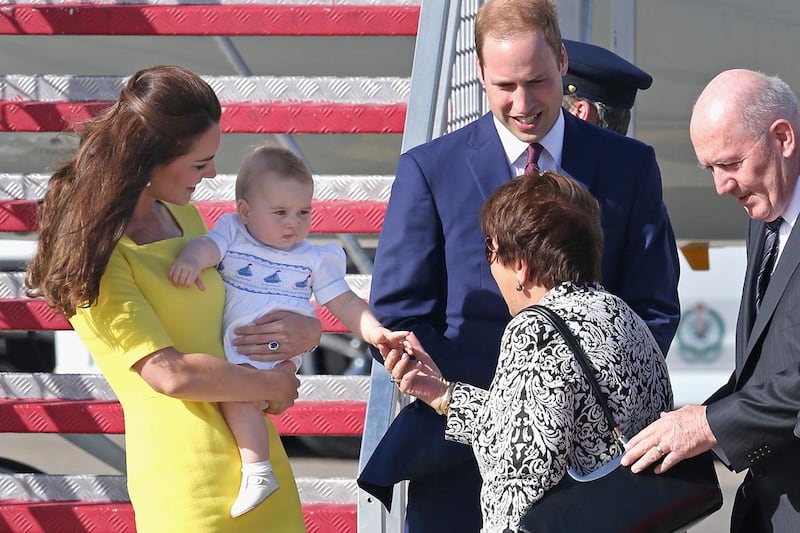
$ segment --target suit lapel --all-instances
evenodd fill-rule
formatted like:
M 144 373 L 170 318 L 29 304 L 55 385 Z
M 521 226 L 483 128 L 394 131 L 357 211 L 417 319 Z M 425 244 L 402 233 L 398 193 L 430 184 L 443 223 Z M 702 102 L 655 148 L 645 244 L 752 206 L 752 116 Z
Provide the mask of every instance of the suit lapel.
M 497 187 L 509 181 L 512 177 L 505 153 L 494 125 L 491 113 L 487 113 L 479 121 L 468 143 L 469 150 L 465 154 L 474 179 L 484 199 L 488 198 Z
M 590 191 L 598 164 L 599 151 L 592 148 L 590 144 L 586 139 L 584 131 L 588 127 L 594 127 L 566 112 L 562 111 L 564 115 L 565 127 L 562 148 L 562 155 L 561 168 L 568 173 L 571 177 L 580 182 Z
M 765 239 L 763 222 L 753 221 L 752 218 L 748 226 L 747 259 L 747 265 L 740 307 L 739 327 L 740 329 L 736 347 L 736 368 L 739 373 L 744 366 L 746 355 L 751 351 L 749 346 L 753 324 L 756 316 L 754 304 L 754 292 L 755 280 L 759 262 L 760 254 Z
M 759 338 L 763 333 L 779 302 L 788 284 L 790 279 L 797 269 L 800 262 L 800 232 L 793 228 L 791 232 L 767 287 L 759 312 L 755 315 L 744 354 L 745 362 L 750 356 Z M 758 255 L 754 253 L 748 265 L 748 298 L 752 309 L 752 296 L 755 273 L 764 239 L 764 223 L 759 223 L 757 229 Z
M 468 143 L 469 149 L 466 156 L 474 178 L 484 200 L 500 185 L 513 177 L 501 143 L 493 122 L 492 114 L 488 113 L 480 119 Z M 599 164 L 597 151 L 592 149 L 585 137 L 584 129 L 595 127 L 564 111 L 565 129 L 562 150 L 561 168 L 567 173 L 590 190 L 595 176 L 595 170 Z

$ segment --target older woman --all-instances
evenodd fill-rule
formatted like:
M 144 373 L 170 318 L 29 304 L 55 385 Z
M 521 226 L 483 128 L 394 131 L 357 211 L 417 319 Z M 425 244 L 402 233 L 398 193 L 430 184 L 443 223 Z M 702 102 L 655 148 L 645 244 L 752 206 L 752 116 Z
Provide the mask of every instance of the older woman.
M 592 195 L 576 182 L 552 172 L 521 177 L 498 188 L 483 206 L 479 220 L 486 238 L 486 255 L 494 278 L 513 317 L 503 333 L 497 369 L 489 391 L 461 382 L 449 382 L 412 334 L 405 353 L 388 352 L 384 364 L 401 390 L 425 401 L 447 419 L 446 438 L 472 446 L 483 478 L 481 501 L 485 532 L 514 531 L 524 512 L 571 469 L 580 475 L 587 475 L 621 455 L 621 451 L 569 347 L 551 325 L 527 307 L 537 304 L 548 307 L 564 319 L 587 353 L 602 389 L 608 392 L 609 405 L 625 435 L 633 435 L 672 406 L 672 395 L 665 362 L 646 324 L 620 299 L 604 290 L 599 283 L 602 245 L 599 205 Z

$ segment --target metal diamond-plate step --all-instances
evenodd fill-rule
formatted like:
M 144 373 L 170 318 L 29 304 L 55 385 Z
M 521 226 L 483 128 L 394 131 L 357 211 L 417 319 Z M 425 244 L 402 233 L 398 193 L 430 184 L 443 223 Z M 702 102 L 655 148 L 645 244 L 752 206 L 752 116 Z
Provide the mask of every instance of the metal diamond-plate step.
M 309 102 L 351 104 L 393 104 L 407 101 L 410 89 L 410 79 L 397 77 L 340 77 L 204 76 L 223 104 L 230 102 L 278 101 L 283 102 Z M 112 101 L 118 98 L 129 77 L 36 74 L 38 75 L 0 75 L 0 100 L 51 102 L 64 101 L 77 102 Z
M 316 175 L 314 179 L 314 198 L 321 200 L 334 200 L 369 201 L 388 202 L 394 180 L 394 176 L 376 175 Z M 235 196 L 235 175 L 219 175 L 213 179 L 203 180 L 198 186 L 193 196 L 193 200 L 233 200 Z M 3 184 L 12 182 L 21 178 L 13 178 L 9 175 L 0 174 L 0 196 L 5 192 Z M 3 176 L 9 176 L 9 180 L 5 181 Z
M 4 372 L 0 374 L 0 398 L 82 400 L 115 400 L 116 396 L 103 376 L 99 374 L 14 373 Z M 369 394 L 369 376 L 313 375 L 300 375 L 299 401 L 311 401 L 366 402 Z
M 25 297 L 24 286 L 24 272 L 0 272 L 0 298 L 21 298 Z M 370 290 L 371 276 L 367 275 L 355 274 L 351 275 L 347 274 L 345 279 L 353 292 L 363 299 L 368 300 Z
M 99 374 L 64 374 L 42 373 L 0 373 L 0 397 L 7 398 L 31 398 L 75 400 L 93 399 L 100 400 L 116 400 L 116 396 L 104 377 Z
M 395 177 L 384 175 L 315 175 L 314 180 L 314 198 L 321 200 L 333 200 L 370 201 L 388 202 Z M 50 175 L 35 173 L 30 174 L 0 173 L 0 199 L 19 200 L 39 199 L 44 196 Z M 193 196 L 194 201 L 208 201 L 212 200 L 231 201 L 235 200 L 235 175 L 223 174 L 211 179 L 204 179 L 197 187 Z
M 129 497 L 126 485 L 126 477 L 122 475 L 57 475 L 35 474 L 0 474 L 0 500 L 15 500 L 29 502 L 44 501 L 129 502 Z M 355 480 L 344 478 L 321 478 L 301 477 L 296 480 L 302 504 L 353 504 L 357 502 L 358 488 Z
M 30 501 L 97 501 L 126 502 L 130 500 L 126 486 L 126 477 L 119 475 L 55 475 L 33 474 L 0 474 L 0 498 L 9 500 Z

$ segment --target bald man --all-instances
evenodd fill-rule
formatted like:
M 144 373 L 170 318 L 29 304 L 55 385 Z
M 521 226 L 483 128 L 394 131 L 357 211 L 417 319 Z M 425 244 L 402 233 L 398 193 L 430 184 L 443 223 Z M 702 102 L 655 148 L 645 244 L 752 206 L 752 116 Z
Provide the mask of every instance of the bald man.
M 793 230 L 800 208 L 800 196 L 797 185 L 800 168 L 800 148 L 797 137 L 800 128 L 800 111 L 795 93 L 781 79 L 746 70 L 730 70 L 717 75 L 698 97 L 690 122 L 690 136 L 700 165 L 711 173 L 717 193 L 733 197 L 751 217 L 747 238 L 747 267 L 736 333 L 736 369 L 728 382 L 701 406 L 687 406 L 666 414 L 631 439 L 622 463 L 638 471 L 659 460 L 656 472 L 664 471 L 684 459 L 712 449 L 732 471 L 748 471 L 735 499 L 731 525 L 732 532 L 800 532 L 800 424 L 800 327 L 800 231 Z

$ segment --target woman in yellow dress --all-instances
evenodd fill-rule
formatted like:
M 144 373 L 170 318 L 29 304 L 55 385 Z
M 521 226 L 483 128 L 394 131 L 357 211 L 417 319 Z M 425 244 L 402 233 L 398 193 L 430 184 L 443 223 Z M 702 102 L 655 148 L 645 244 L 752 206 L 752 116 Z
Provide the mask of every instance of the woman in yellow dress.
M 137 72 L 130 78 L 117 101 L 106 111 L 83 125 L 76 155 L 55 170 L 40 209 L 40 241 L 26 280 L 30 295 L 41 296 L 67 316 L 120 400 L 125 414 L 128 486 L 138 532 L 232 532 L 271 531 L 285 533 L 305 531 L 298 493 L 285 451 L 269 418 L 271 461 L 281 488 L 252 512 L 233 519 L 228 512 L 239 488 L 240 462 L 238 447 L 222 416 L 217 401 L 265 401 L 268 413 L 279 413 L 292 405 L 299 385 L 292 362 L 286 361 L 271 371 L 254 370 L 224 361 L 221 331 L 224 291 L 219 275 L 213 268 L 203 272 L 203 288 L 173 288 L 167 274 L 170 264 L 186 243 L 207 231 L 203 220 L 189 198 L 201 179 L 215 177 L 214 157 L 220 143 L 220 105 L 211 87 L 193 72 L 178 66 L 157 66 Z M 283 360 L 316 344 L 322 331 L 318 320 L 283 312 L 263 317 L 240 331 L 240 351 L 260 360 Z M 264 344 L 277 341 L 281 349 L 269 352 Z

